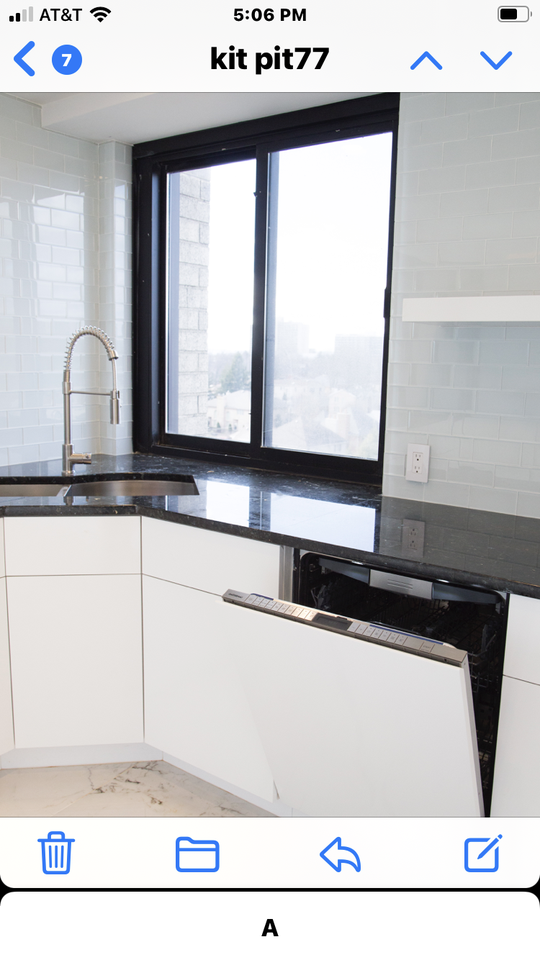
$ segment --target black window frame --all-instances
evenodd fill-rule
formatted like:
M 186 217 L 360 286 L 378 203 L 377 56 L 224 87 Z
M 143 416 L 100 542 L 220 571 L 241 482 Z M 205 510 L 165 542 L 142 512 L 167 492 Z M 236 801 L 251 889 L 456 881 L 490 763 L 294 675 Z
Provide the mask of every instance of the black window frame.
M 133 387 L 134 447 L 137 451 L 248 466 L 298 474 L 381 484 L 384 452 L 394 216 L 395 207 L 399 94 L 387 93 L 351 99 L 317 107 L 138 144 L 133 147 Z M 389 218 L 387 283 L 384 298 L 384 322 L 379 459 L 371 460 L 282 449 L 262 446 L 264 398 L 265 326 L 267 252 L 268 184 L 268 156 L 274 151 L 384 132 L 393 133 Z M 250 443 L 165 433 L 166 401 L 167 174 L 252 157 L 257 159 L 252 370 L 252 430 Z

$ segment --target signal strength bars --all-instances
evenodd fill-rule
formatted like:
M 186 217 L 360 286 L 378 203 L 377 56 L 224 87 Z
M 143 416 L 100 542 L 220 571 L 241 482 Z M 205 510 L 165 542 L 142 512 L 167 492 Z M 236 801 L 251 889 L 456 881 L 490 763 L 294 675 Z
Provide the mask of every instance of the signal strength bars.
M 33 7 L 29 7 L 27 12 L 26 9 L 19 13 L 19 12 L 14 15 L 9 15 L 9 22 L 33 22 Z

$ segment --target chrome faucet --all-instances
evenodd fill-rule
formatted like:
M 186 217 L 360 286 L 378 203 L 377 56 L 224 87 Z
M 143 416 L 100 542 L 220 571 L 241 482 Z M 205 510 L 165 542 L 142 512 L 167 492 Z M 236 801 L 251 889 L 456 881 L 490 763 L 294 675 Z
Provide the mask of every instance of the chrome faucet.
M 69 340 L 67 345 L 62 387 L 64 402 L 64 442 L 62 448 L 62 475 L 68 476 L 73 474 L 72 463 L 91 463 L 91 454 L 77 454 L 73 452 L 73 446 L 71 440 L 71 394 L 101 395 L 110 397 L 110 424 L 118 424 L 120 420 L 119 391 L 117 390 L 116 361 L 118 355 L 111 341 L 105 333 L 97 327 L 88 326 L 80 329 L 73 334 Z M 71 386 L 70 374 L 73 349 L 76 342 L 79 338 L 86 335 L 95 336 L 105 347 L 109 359 L 112 363 L 112 371 L 113 385 L 111 391 L 73 390 Z

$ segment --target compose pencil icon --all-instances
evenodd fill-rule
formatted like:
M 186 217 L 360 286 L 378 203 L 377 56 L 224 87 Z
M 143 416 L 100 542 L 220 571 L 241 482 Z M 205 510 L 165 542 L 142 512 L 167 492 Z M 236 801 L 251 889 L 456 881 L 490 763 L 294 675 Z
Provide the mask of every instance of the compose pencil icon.
M 495 839 L 493 839 L 477 857 L 477 861 L 481 859 L 497 844 L 500 839 L 502 839 L 502 835 L 498 835 Z

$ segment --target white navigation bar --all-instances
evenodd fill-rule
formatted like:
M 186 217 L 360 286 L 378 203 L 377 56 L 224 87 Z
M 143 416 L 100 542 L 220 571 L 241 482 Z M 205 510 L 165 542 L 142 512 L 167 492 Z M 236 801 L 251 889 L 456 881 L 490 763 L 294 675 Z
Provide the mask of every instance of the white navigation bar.
M 84 818 L 5 818 L 0 824 L 0 876 L 10 888 L 106 888 L 306 889 L 427 888 L 472 889 L 531 888 L 538 880 L 540 872 L 540 820 L 530 818 L 454 819 L 255 818 L 251 819 L 221 818 Z

